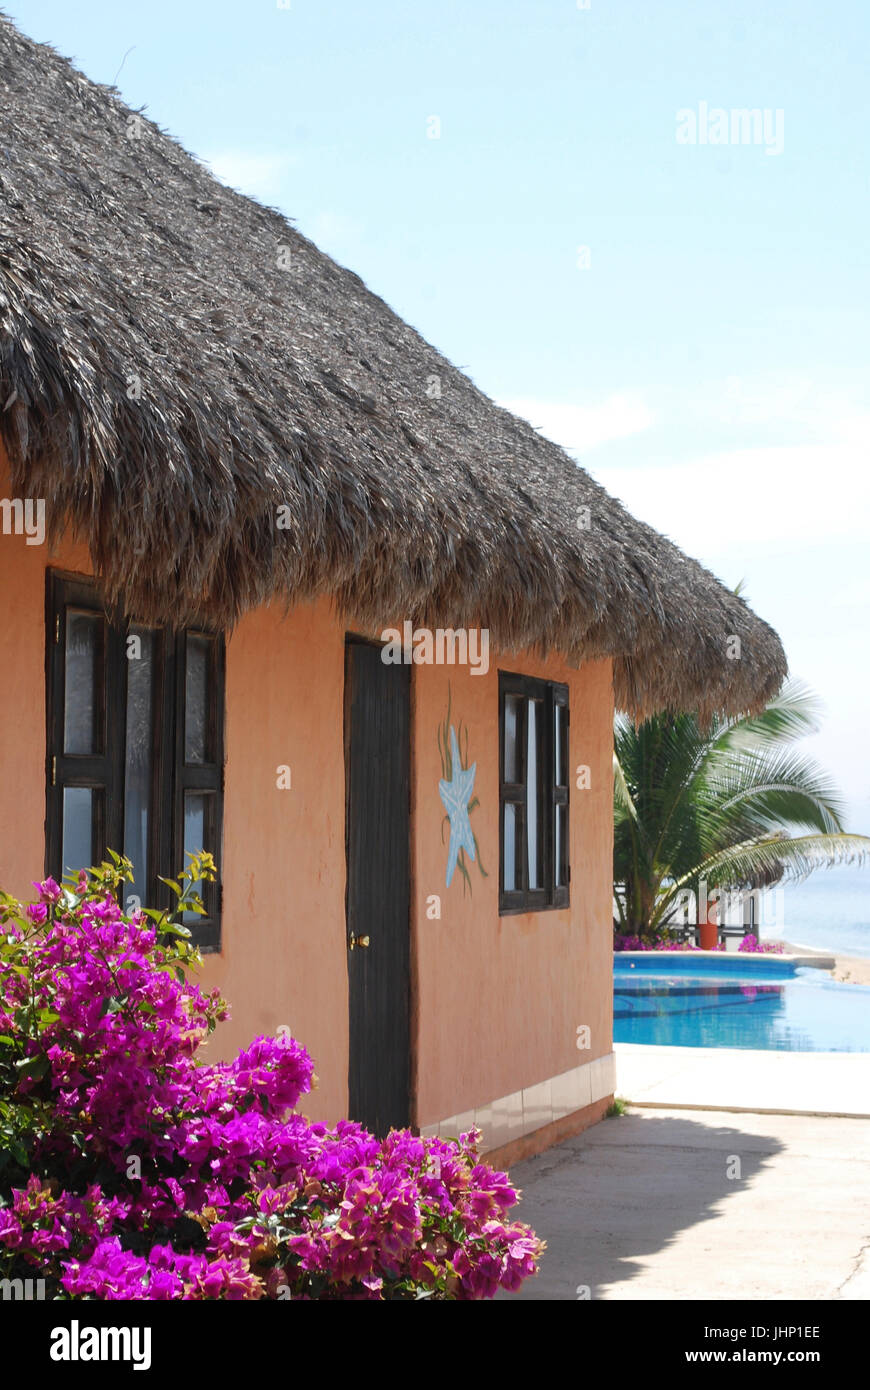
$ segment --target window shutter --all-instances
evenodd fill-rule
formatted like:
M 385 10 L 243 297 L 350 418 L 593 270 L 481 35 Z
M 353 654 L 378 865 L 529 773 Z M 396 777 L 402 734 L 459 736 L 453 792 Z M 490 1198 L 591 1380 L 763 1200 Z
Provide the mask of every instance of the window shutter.
M 105 857 L 107 846 L 120 844 L 121 804 L 119 793 L 120 733 L 123 727 L 118 674 L 120 653 L 118 633 L 111 626 L 92 584 L 50 570 L 47 583 L 48 650 L 47 671 L 47 760 L 46 873 L 60 880 L 66 872 L 85 868 Z
M 175 870 L 188 865 L 190 854 L 204 849 L 220 860 L 223 786 L 223 701 L 225 656 L 222 636 L 189 628 L 177 635 L 175 657 L 175 707 L 174 824 Z M 217 882 L 198 886 L 207 912 L 204 917 L 192 912 L 183 918 L 199 947 L 215 947 L 219 938 L 219 886 Z

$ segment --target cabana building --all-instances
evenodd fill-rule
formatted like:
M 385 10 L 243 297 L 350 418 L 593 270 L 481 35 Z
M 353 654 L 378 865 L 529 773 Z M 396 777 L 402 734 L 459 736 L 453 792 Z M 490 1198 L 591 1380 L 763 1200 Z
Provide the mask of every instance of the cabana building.
M 492 402 L 349 271 L 331 261 L 279 214 L 225 187 L 147 118 L 0 19 L 0 438 L 0 886 L 26 897 L 32 880 L 99 860 L 110 846 L 133 859 L 136 896 L 153 906 L 189 850 L 211 849 L 221 870 L 196 929 L 205 954 L 204 981 L 228 997 L 233 1017 L 209 1046 L 227 1054 L 258 1033 L 288 1029 L 311 1050 L 320 1080 L 306 1113 L 330 1123 L 347 1114 L 382 1132 L 396 1124 L 450 1134 L 477 1122 L 487 1150 L 515 1159 L 601 1117 L 614 1093 L 612 1037 L 612 723 L 615 706 L 639 716 L 658 710 L 741 711 L 760 707 L 780 686 L 786 667 L 778 637 L 735 594 L 611 498 L 564 452 Z

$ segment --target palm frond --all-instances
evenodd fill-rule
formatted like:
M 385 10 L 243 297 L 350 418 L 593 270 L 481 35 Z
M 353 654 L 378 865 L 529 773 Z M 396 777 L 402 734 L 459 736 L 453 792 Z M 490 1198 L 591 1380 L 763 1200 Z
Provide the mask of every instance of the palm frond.
M 637 812 L 623 769 L 616 752 L 613 753 L 614 786 L 615 804 L 619 811 L 637 824 Z
M 699 864 L 693 875 L 688 875 L 676 886 L 685 887 L 692 877 L 722 888 L 736 888 L 755 877 L 772 871 L 789 880 L 802 880 L 816 869 L 841 864 L 864 865 L 870 863 L 870 836 L 843 833 L 839 834 L 818 834 L 794 837 L 772 835 L 761 840 L 749 841 L 726 848 L 710 856 Z
M 707 785 L 721 829 L 752 824 L 757 831 L 781 827 L 798 826 L 834 834 L 843 832 L 844 807 L 841 797 L 833 783 L 812 759 L 788 749 L 771 748 L 760 754 L 745 753 L 742 757 L 721 761 L 711 773 Z
M 821 704 L 817 696 L 802 682 L 793 680 L 787 682 L 780 691 L 759 714 L 721 722 L 711 746 L 714 751 L 754 748 L 803 738 L 817 730 L 821 715 Z

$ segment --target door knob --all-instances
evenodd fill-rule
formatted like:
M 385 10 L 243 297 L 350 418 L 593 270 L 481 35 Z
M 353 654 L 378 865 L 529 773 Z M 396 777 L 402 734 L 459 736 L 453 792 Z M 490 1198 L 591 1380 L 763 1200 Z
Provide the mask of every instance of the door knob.
M 370 944 L 370 939 L 369 935 L 352 935 L 349 939 L 349 948 L 351 951 L 358 947 L 362 949 L 368 948 Z

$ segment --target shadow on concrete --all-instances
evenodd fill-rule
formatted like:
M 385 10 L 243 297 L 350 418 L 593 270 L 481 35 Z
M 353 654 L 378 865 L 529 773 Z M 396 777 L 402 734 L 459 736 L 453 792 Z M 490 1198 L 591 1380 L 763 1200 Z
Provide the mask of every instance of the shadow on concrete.
M 547 1244 L 538 1277 L 527 1282 L 519 1294 L 503 1296 L 533 1300 L 669 1297 L 666 1291 L 653 1293 L 645 1259 L 669 1246 L 682 1231 L 718 1216 L 729 1201 L 738 1200 L 747 1183 L 786 1146 L 772 1135 L 753 1132 L 753 1116 L 741 1115 L 739 1130 L 706 1111 L 704 1122 L 681 1113 L 636 1112 L 605 1120 L 583 1134 L 511 1169 L 511 1179 L 523 1195 L 513 1215 L 530 1225 Z M 698 1265 L 696 1287 L 691 1269 L 684 1272 L 687 1287 L 672 1297 L 704 1297 L 704 1268 Z M 729 1252 L 728 1259 L 752 1259 L 751 1247 Z M 644 1289 L 633 1296 L 629 1283 L 644 1273 Z

